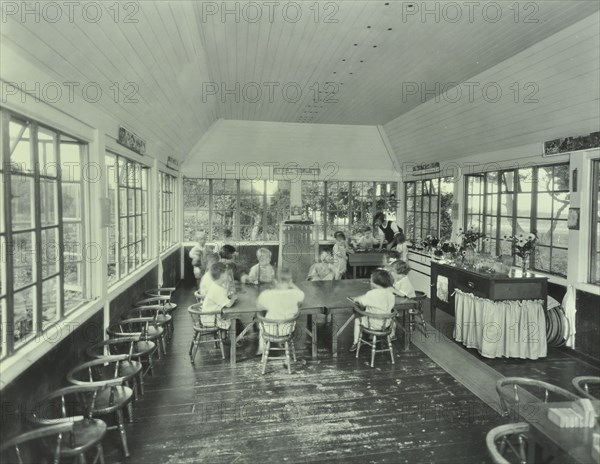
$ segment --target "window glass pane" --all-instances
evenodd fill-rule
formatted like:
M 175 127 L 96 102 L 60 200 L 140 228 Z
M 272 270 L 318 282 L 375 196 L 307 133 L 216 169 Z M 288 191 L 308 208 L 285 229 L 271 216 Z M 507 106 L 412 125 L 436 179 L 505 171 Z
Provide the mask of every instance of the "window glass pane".
M 81 189 L 80 184 L 70 183 L 62 183 L 62 195 L 63 217 L 65 220 L 70 219 L 77 219 L 81 217 Z
M 553 221 L 554 230 L 552 234 L 552 242 L 553 246 L 564 247 L 566 248 L 568 245 L 568 232 L 567 221 Z
M 568 259 L 568 255 L 567 250 L 563 249 L 556 248 L 552 248 L 551 255 L 551 267 L 550 271 L 557 274 L 563 275 L 567 275 Z
M 539 244 L 544 245 L 551 245 L 552 233 L 552 220 L 539 220 L 538 218 L 537 225 L 537 231 L 539 240 Z
M 14 322 L 13 335 L 16 345 L 22 344 L 25 340 L 27 336 L 33 333 L 34 316 L 36 308 L 35 299 L 35 287 L 31 287 L 27 289 L 14 294 Z
M 550 257 L 551 251 L 550 253 L 551 248 L 547 246 L 538 245 L 535 250 L 535 260 L 534 258 L 535 265 L 535 269 L 542 270 L 550 271 Z
M 81 151 L 83 150 L 79 144 L 67 143 L 61 141 L 60 147 L 61 169 L 61 177 L 63 182 L 79 182 L 81 178 L 81 173 L 83 166 L 82 160 L 83 158 Z
M 62 253 L 60 248 L 58 236 L 59 230 L 58 228 L 52 228 L 50 229 L 42 230 L 41 235 L 41 253 L 42 279 L 59 272 L 59 262 L 62 256 Z
M 551 191 L 553 183 L 553 170 L 552 166 L 545 166 L 538 168 L 538 192 L 544 192 Z
M 34 245 L 35 241 L 33 233 L 13 233 L 14 250 L 13 257 L 14 289 L 19 289 L 36 281 L 35 264 L 35 255 L 36 251 Z
M 32 156 L 30 142 L 30 132 L 29 123 L 26 123 L 15 120 L 11 120 L 9 124 L 10 144 L 12 151 L 10 155 L 11 168 L 12 172 L 20 173 L 33 172 L 34 168 L 34 164 L 32 160 Z
M 11 182 L 12 216 L 12 226 L 13 230 L 21 230 L 35 227 L 35 220 L 34 209 L 35 205 L 34 198 L 34 181 L 31 177 L 19 175 L 11 175 Z
M 57 177 L 58 168 L 56 156 L 56 152 L 57 134 L 44 128 L 40 128 L 38 131 L 38 160 L 40 172 L 40 175 L 55 178 Z
M 52 323 L 58 320 L 59 316 L 60 293 L 59 278 L 57 277 L 43 281 L 42 286 L 42 326 L 45 328 Z
M 531 200 L 532 198 L 530 193 L 523 193 L 518 195 L 517 200 L 517 216 L 526 217 L 531 217 Z
M 65 287 L 64 298 L 65 314 L 67 314 L 82 304 L 85 300 L 82 290 L 83 286 L 82 263 L 65 263 Z
M 518 170 L 518 176 L 517 180 L 518 184 L 517 188 L 517 192 L 532 192 L 533 176 L 533 168 L 523 168 Z
M 600 160 L 593 160 L 592 165 L 591 200 L 592 209 L 591 207 L 590 236 L 590 274 L 589 279 L 591 283 L 600 284 L 600 197 Z
M 57 182 L 42 179 L 40 182 L 40 208 L 41 222 L 42 226 L 57 225 Z

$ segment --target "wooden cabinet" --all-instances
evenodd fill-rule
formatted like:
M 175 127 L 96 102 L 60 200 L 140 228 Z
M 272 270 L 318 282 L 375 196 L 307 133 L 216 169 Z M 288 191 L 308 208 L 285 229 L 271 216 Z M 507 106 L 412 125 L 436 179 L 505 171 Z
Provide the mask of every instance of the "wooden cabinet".
M 527 272 L 524 276 L 520 269 L 511 269 L 510 275 L 490 274 L 484 274 L 431 260 L 431 316 L 432 324 L 435 324 L 435 309 L 438 308 L 451 315 L 455 314 L 454 298 L 453 294 L 455 289 L 494 301 L 519 300 L 527 300 L 542 299 L 545 310 L 547 305 L 547 278 L 538 274 Z

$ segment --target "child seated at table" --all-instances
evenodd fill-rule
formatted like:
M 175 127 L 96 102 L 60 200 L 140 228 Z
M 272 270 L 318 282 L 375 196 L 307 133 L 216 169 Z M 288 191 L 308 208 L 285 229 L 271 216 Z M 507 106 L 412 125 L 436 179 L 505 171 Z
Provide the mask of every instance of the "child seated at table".
M 235 247 L 228 245 L 223 245 L 220 251 L 219 250 L 220 262 L 226 266 L 228 278 L 228 283 L 227 287 L 232 293 L 235 288 L 235 281 L 240 281 L 240 275 L 236 264 L 234 260 L 235 255 L 236 251 Z
M 309 270 L 307 278 L 308 281 L 318 281 L 335 280 L 335 269 L 333 265 L 333 258 L 331 254 L 327 251 L 323 251 L 320 255 L 320 262 L 314 263 Z
M 376 240 L 373 236 L 372 228 L 370 226 L 366 226 L 355 233 L 351 240 L 351 244 L 357 249 L 367 250 L 373 248 L 373 245 Z
M 408 262 L 408 244 L 404 232 L 400 231 L 400 232 L 396 233 L 393 240 L 391 245 L 391 249 L 399 252 L 400 256 L 400 260 L 405 261 L 403 262 Z
M 394 280 L 393 287 L 394 293 L 401 297 L 412 298 L 416 296 L 415 290 L 408 276 L 410 269 L 409 265 L 405 261 L 399 260 L 391 264 L 391 273 Z
M 259 248 L 256 254 L 258 261 L 257 265 L 252 266 L 248 276 L 242 276 L 242 282 L 254 284 L 273 282 L 275 274 L 274 268 L 271 264 L 271 258 L 272 256 L 271 251 L 265 248 Z
M 395 296 L 392 290 L 392 286 L 393 282 L 390 273 L 383 269 L 376 269 L 371 275 L 370 284 L 372 288 L 368 292 L 361 296 L 354 298 L 354 301 L 364 307 L 364 311 L 368 313 L 383 314 L 389 314 L 395 306 Z M 360 330 L 361 318 L 356 318 L 354 328 L 354 339 L 350 351 L 356 351 L 360 334 Z M 372 319 L 371 318 L 369 328 L 378 330 L 383 328 L 383 321 Z
M 213 313 L 213 314 L 205 316 L 201 316 L 202 323 L 207 327 L 214 327 L 216 325 L 222 332 L 222 337 L 224 338 L 229 327 L 230 329 L 231 321 L 222 319 L 220 314 L 217 314 L 215 322 L 214 313 L 219 313 L 226 307 L 232 307 L 238 296 L 230 294 L 227 287 L 228 283 L 228 273 L 226 265 L 220 262 L 211 265 L 210 272 L 213 281 L 209 286 L 203 301 L 201 312 L 204 313 Z
M 285 320 L 293 318 L 298 312 L 299 305 L 304 299 L 304 292 L 295 285 L 292 280 L 292 275 L 290 271 L 286 269 L 282 269 L 275 280 L 275 288 L 265 290 L 259 294 L 256 305 L 258 310 L 266 310 L 265 318 L 273 320 Z M 262 355 L 265 349 L 265 343 L 263 339 L 261 330 L 261 335 L 259 338 L 259 345 L 257 355 Z M 275 324 L 271 324 L 265 323 L 265 330 L 275 329 Z
M 202 298 L 205 297 L 209 287 L 214 281 L 210 271 L 212 267 L 215 263 L 219 262 L 220 256 L 216 253 L 210 253 L 205 256 L 206 266 L 206 272 L 202 276 L 199 286 L 199 293 Z

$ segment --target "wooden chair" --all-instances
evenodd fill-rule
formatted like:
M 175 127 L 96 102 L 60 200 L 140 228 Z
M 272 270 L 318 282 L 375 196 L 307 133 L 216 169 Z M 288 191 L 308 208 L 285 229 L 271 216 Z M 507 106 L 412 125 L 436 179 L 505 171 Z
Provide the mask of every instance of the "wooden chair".
M 158 305 L 163 306 L 165 310 L 171 313 L 177 308 L 177 304 L 171 302 L 171 295 L 158 295 L 160 296 L 155 296 L 143 299 L 136 302 L 134 306 Z
M 171 316 L 161 305 L 149 305 L 145 306 L 138 306 L 125 311 L 121 315 L 121 319 L 140 318 L 152 318 L 157 325 L 164 328 L 166 338 L 171 341 L 174 330 L 172 314 Z
M 550 395 L 559 397 L 563 401 L 570 401 L 579 400 L 578 396 L 560 387 L 541 381 L 529 378 L 513 377 L 507 377 L 497 381 L 496 385 L 496 389 L 500 399 L 501 411 L 505 418 L 509 416 L 511 406 L 518 406 L 522 401 L 528 397 L 535 396 L 536 401 L 539 401 L 539 396 L 535 395 L 532 391 L 543 390 L 543 402 L 548 402 Z M 518 388 L 522 389 L 521 394 Z
M 122 337 L 105 340 L 90 347 L 85 351 L 90 358 L 101 358 L 110 355 L 128 355 L 130 358 L 140 362 L 143 367 L 141 371 L 139 380 L 140 394 L 144 395 L 144 385 L 143 378 L 149 371 L 153 376 L 153 356 L 157 348 L 155 343 L 148 341 L 140 340 L 139 336 L 134 337 Z
M 590 392 L 590 385 L 595 385 L 596 387 L 594 393 L 598 390 L 598 386 L 600 386 L 600 377 L 590 376 L 578 376 L 573 379 L 572 383 L 579 396 L 593 400 L 598 400 L 599 398 Z
M 147 290 L 144 292 L 146 296 L 151 297 L 156 297 L 167 296 L 171 299 L 173 292 L 177 289 L 174 287 L 160 287 L 162 288 L 158 288 Z
M 151 318 L 131 318 L 122 320 L 119 322 L 110 326 L 107 330 L 107 334 L 112 338 L 131 337 L 139 337 L 140 340 L 147 341 L 151 341 L 160 344 L 160 349 L 156 351 L 160 360 L 161 356 L 161 352 L 166 355 L 166 344 L 164 338 L 164 329 Z
M 66 435 L 72 432 L 74 424 L 68 422 L 44 427 L 21 434 L 8 440 L 0 445 L 0 461 L 4 464 L 11 464 L 15 463 L 22 464 L 36 462 L 41 462 L 40 449 L 49 451 L 46 457 L 52 457 L 51 463 L 59 464 L 62 449 L 68 439 Z M 35 457 L 36 461 L 30 459 Z M 27 461 L 23 461 L 24 457 Z
M 511 464 L 505 457 L 508 449 L 517 459 L 519 464 L 527 464 L 527 433 L 529 430 L 529 424 L 521 422 L 497 426 L 488 432 L 486 438 L 486 443 L 491 459 L 494 464 Z
M 265 343 L 265 349 L 262 355 L 261 363 L 262 367 L 262 374 L 266 374 L 266 367 L 271 350 L 285 352 L 285 356 L 274 358 L 284 361 L 287 365 L 288 373 L 291 374 L 291 364 L 290 351 L 295 362 L 296 359 L 295 347 L 293 341 L 293 336 L 296 324 L 299 317 L 299 313 L 292 318 L 284 320 L 278 320 L 268 319 L 258 312 L 256 317 L 258 321 L 260 330 L 260 335 L 263 339 Z M 283 347 L 272 347 L 271 343 L 283 344 Z
M 96 453 L 91 463 L 104 463 L 104 455 L 102 441 L 106 435 L 107 427 L 105 422 L 91 416 L 98 393 L 109 386 L 105 384 L 101 386 L 72 386 L 59 389 L 47 395 L 35 403 L 34 407 L 27 412 L 26 418 L 34 427 L 41 427 L 61 423 L 71 423 L 74 428 L 66 435 L 60 450 L 60 458 L 73 459 L 77 462 L 86 462 L 86 454 L 95 447 Z
M 222 359 L 225 359 L 225 355 L 224 351 L 223 342 L 220 335 L 220 331 L 217 325 L 217 314 L 208 315 L 201 313 L 202 303 L 197 303 L 189 306 L 188 311 L 192 319 L 194 334 L 189 350 L 190 360 L 193 365 L 200 345 L 204 343 L 214 343 L 216 347 L 220 348 Z M 207 323 L 207 318 L 211 318 L 212 315 L 212 323 Z
M 124 422 L 124 409 L 128 409 L 129 421 L 133 423 L 133 410 L 132 406 L 133 390 L 125 384 L 133 378 L 136 374 L 135 370 L 128 369 L 130 361 L 127 356 L 109 356 L 93 360 L 80 365 L 71 370 L 67 375 L 68 381 L 75 385 L 94 387 L 105 387 L 98 391 L 91 412 L 94 417 L 110 415 L 116 415 L 117 425 L 108 429 L 118 428 L 120 434 L 124 455 L 128 457 L 129 453 Z
M 356 358 L 358 358 L 362 343 L 371 346 L 371 361 L 370 366 L 374 368 L 374 362 L 376 353 L 381 352 L 390 352 L 391 364 L 395 364 L 391 337 L 393 328 L 392 321 L 396 317 L 396 313 L 393 309 L 389 314 L 381 314 L 366 312 L 360 306 L 355 304 L 354 309 L 360 322 L 360 329 L 358 342 L 356 352 Z M 388 348 L 376 349 L 377 337 L 381 337 L 380 341 L 384 339 L 387 340 Z M 371 336 L 370 342 L 364 337 L 364 333 Z
M 403 319 L 408 314 L 408 328 L 410 335 L 414 334 L 417 324 L 419 324 L 425 337 L 428 337 L 427 330 L 422 307 L 422 303 L 426 298 L 426 293 L 419 291 L 415 291 L 416 296 L 408 300 L 416 301 L 415 307 L 402 308 Z M 417 318 L 420 320 L 417 323 Z
M 194 293 L 195 298 L 197 303 L 201 303 L 203 302 L 203 298 L 201 294 L 200 295 L 200 290 L 196 290 Z

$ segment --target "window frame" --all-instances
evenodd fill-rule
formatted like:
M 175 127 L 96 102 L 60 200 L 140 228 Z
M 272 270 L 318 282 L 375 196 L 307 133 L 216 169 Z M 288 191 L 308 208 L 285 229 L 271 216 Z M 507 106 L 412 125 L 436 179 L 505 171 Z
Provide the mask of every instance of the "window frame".
M 172 246 L 177 243 L 176 234 L 176 220 L 175 209 L 177 185 L 177 177 L 171 174 L 159 170 L 159 181 L 160 197 L 159 201 L 160 209 L 160 215 L 159 219 L 160 229 L 160 238 L 159 253 L 165 252 Z
M 429 235 L 434 235 L 440 239 L 441 233 L 442 195 L 443 194 L 442 183 L 447 183 L 454 184 L 454 179 L 451 175 L 433 178 L 409 180 L 404 182 L 404 195 L 405 201 L 404 216 L 405 234 L 407 238 L 416 241 L 423 240 Z M 408 216 L 410 211 L 413 215 L 413 221 L 409 225 Z M 428 227 L 423 227 L 423 219 L 426 214 Z M 426 185 L 429 192 L 434 192 L 436 193 L 424 195 Z M 409 199 L 412 199 L 412 211 L 408 207 Z M 427 210 L 425 210 L 424 203 L 424 198 L 427 198 Z M 409 195 L 409 186 L 412 186 L 413 195 Z M 417 198 L 420 198 L 420 209 L 417 208 Z M 433 219 L 436 223 L 434 229 L 432 226 Z M 431 198 L 436 197 L 435 203 Z M 418 228 L 420 234 L 416 234 Z M 431 233 L 435 228 L 435 234 Z M 449 240 L 452 237 L 444 237 Z M 434 183 L 438 185 L 433 188 Z M 417 221 L 418 214 L 420 221 Z M 416 188 L 419 184 L 420 189 Z
M 591 173 L 591 199 L 590 243 L 590 257 L 588 265 L 587 282 L 593 285 L 600 286 L 600 271 L 596 276 L 596 271 L 599 267 L 597 263 L 600 259 L 600 240 L 598 240 L 598 235 L 600 231 L 600 158 L 591 159 L 590 167 Z
M 465 212 L 463 220 L 463 226 L 465 230 L 472 226 L 471 217 L 478 217 L 482 226 L 480 231 L 488 236 L 492 245 L 480 242 L 480 251 L 492 253 L 497 256 L 506 251 L 502 249 L 503 245 L 510 246 L 508 242 L 503 242 L 505 234 L 501 234 L 503 219 L 510 219 L 511 225 L 511 231 L 509 235 L 515 235 L 518 221 L 526 218 L 519 215 L 519 195 L 524 199 L 527 194 L 531 196 L 529 207 L 530 213 L 528 233 L 537 229 L 539 238 L 538 221 L 550 221 L 551 230 L 554 222 L 566 222 L 566 219 L 554 218 L 554 197 L 552 201 L 550 218 L 538 218 L 540 195 L 547 190 L 540 190 L 539 179 L 540 170 L 551 168 L 553 172 L 557 168 L 566 168 L 568 185 L 566 189 L 556 189 L 548 190 L 549 193 L 570 193 L 569 162 L 557 162 L 540 165 L 526 165 L 522 167 L 495 170 L 465 175 L 464 196 Z M 552 233 L 549 245 L 538 243 L 532 255 L 532 269 L 541 272 L 561 277 L 566 277 L 566 269 L 564 274 L 553 270 L 552 262 L 553 250 L 563 250 L 568 254 L 568 239 L 566 246 L 555 245 Z M 531 188 L 525 191 L 519 191 L 520 171 L 531 169 Z M 537 267 L 540 249 L 549 249 L 549 260 L 547 269 Z M 502 214 L 502 195 L 511 195 L 512 211 L 510 216 Z M 472 194 L 469 190 L 469 179 L 478 177 L 482 180 L 479 194 Z M 470 200 L 475 197 L 481 198 L 477 213 L 469 213 L 470 207 Z M 496 196 L 491 200 L 495 202 L 495 212 L 488 213 L 490 202 L 488 198 L 491 194 Z M 506 174 L 512 174 L 512 182 L 509 190 L 504 181 Z M 491 174 L 495 176 L 492 190 L 489 178 Z M 489 229 L 489 223 L 493 224 L 493 237 Z M 516 256 L 512 254 L 512 263 L 516 265 Z
M 111 167 L 107 163 L 107 191 L 110 196 L 109 178 L 113 177 L 115 189 L 113 195 L 114 206 L 113 222 L 107 228 L 106 233 L 110 235 L 110 229 L 114 227 L 115 241 L 115 267 L 114 280 L 110 280 L 110 274 L 109 270 L 112 263 L 107 260 L 107 281 L 109 289 L 120 282 L 124 278 L 133 274 L 151 260 L 152 251 L 150 248 L 151 244 L 149 239 L 151 226 L 149 189 L 152 169 L 148 165 L 107 148 L 104 155 L 106 159 L 110 157 L 114 157 L 114 163 Z M 129 232 L 131 219 L 133 219 L 134 236 L 132 241 L 129 240 Z M 121 194 L 123 188 L 125 190 L 124 199 L 126 214 L 122 213 L 122 201 Z M 130 206 L 130 192 L 132 192 L 133 206 L 133 214 L 129 214 Z M 131 265 L 131 250 L 133 246 L 133 265 Z M 125 255 L 124 265 L 122 273 L 122 259 Z M 138 216 L 140 225 L 138 232 L 137 220 Z M 133 168 L 133 176 L 130 175 L 130 168 Z M 110 236 L 108 235 L 108 242 L 110 247 Z M 121 172 L 123 164 L 125 173 Z M 122 240 L 124 235 L 127 244 Z M 140 192 L 138 201 L 137 191 Z M 122 252 L 126 247 L 127 253 Z M 138 182 L 138 171 L 140 175 Z M 118 162 L 123 159 L 123 163 Z M 121 231 L 125 229 L 125 234 Z
M 63 176 L 63 162 L 60 148 L 70 143 L 78 146 L 80 167 L 86 163 L 89 157 L 89 143 L 77 137 L 28 117 L 1 107 L 0 113 L 3 144 L 1 148 L 2 163 L 0 173 L 3 179 L 2 194 L 2 226 L 0 230 L 0 242 L 6 251 L 10 245 L 13 252 L 6 252 L 2 265 L 2 289 L 0 293 L 0 326 L 1 334 L 0 359 L 4 360 L 10 357 L 52 328 L 60 324 L 78 309 L 90 302 L 91 289 L 89 285 L 88 270 L 83 257 L 86 232 L 84 225 L 86 221 L 85 206 L 88 197 L 80 170 L 78 182 Z M 79 223 L 81 243 L 75 244 L 81 247 L 81 255 L 75 265 L 81 266 L 80 285 L 81 301 L 67 310 L 65 292 L 70 285 L 66 283 L 65 272 L 67 262 L 64 257 L 70 254 L 65 251 L 65 224 Z M 29 226 L 15 230 L 12 201 L 5 201 L 13 198 L 12 187 L 17 178 L 26 178 L 34 181 L 30 191 L 30 204 L 35 209 L 31 212 Z M 33 240 L 32 246 L 31 281 L 16 289 L 14 246 L 15 236 L 28 234 Z M 32 328 L 19 340 L 15 340 L 15 295 L 32 290 Z M 13 169 L 10 127 L 12 121 L 23 126 L 13 150 L 17 147 L 24 133 L 28 131 L 28 147 L 31 169 L 19 171 Z M 63 184 L 79 185 L 79 219 L 75 221 L 66 220 L 63 216 Z M 56 312 L 50 320 L 44 322 L 44 310 L 45 304 L 44 283 L 50 284 L 51 280 L 56 280 L 54 290 L 56 297 L 54 308 Z M 42 185 L 53 187 L 53 220 L 49 223 L 42 220 Z M 39 134 L 45 132 L 50 136 L 54 159 L 49 162 L 46 158 L 45 141 L 42 155 Z M 44 273 L 43 252 L 47 259 L 58 261 L 49 273 Z M 54 234 L 56 242 L 42 240 L 47 230 Z M 48 257 L 48 244 L 58 247 L 56 255 Z M 48 174 L 48 170 L 54 163 L 53 174 Z M 44 173 L 40 172 L 44 165 Z

